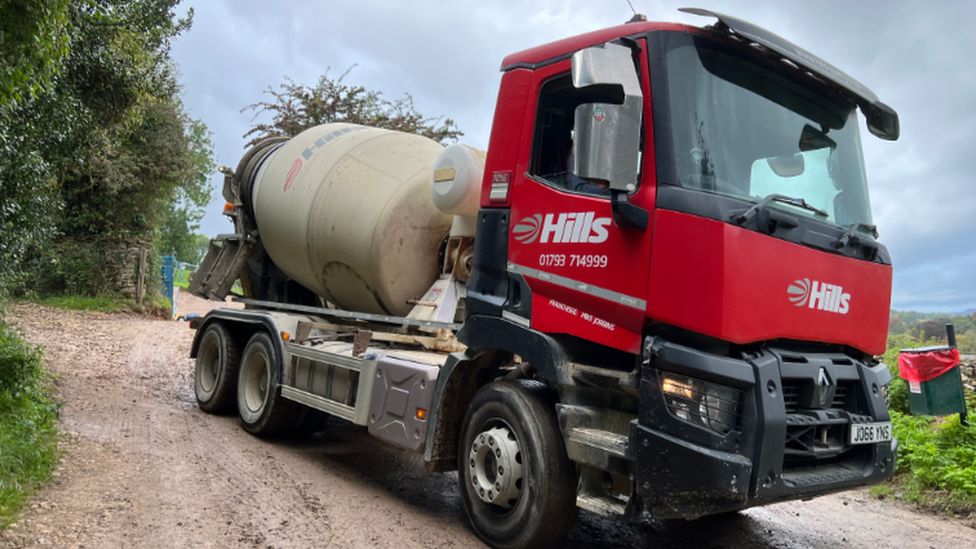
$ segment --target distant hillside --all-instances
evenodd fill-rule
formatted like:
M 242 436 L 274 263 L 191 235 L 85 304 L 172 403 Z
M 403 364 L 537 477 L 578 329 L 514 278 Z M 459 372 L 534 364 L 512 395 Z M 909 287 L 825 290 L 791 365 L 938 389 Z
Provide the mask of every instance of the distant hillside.
M 950 322 L 955 326 L 958 347 L 964 352 L 976 353 L 976 309 L 972 309 L 960 314 L 934 313 L 921 313 L 913 311 L 902 311 L 892 310 L 890 314 L 889 329 L 889 335 L 893 336 L 906 334 L 916 339 L 921 340 L 944 343 L 946 338 L 945 325 Z

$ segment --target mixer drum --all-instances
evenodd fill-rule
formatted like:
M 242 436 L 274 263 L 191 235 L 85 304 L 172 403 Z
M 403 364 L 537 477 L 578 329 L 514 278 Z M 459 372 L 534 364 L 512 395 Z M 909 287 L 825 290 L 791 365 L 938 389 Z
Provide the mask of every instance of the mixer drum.
M 439 211 L 431 201 L 430 176 L 434 162 L 443 147 L 435 141 L 417 135 L 350 124 L 327 124 L 308 129 L 280 146 L 260 166 L 251 189 L 250 202 L 263 246 L 277 266 L 295 280 L 342 309 L 403 316 L 413 307 L 407 302 L 421 297 L 440 273 L 438 251 L 450 228 L 452 217 Z

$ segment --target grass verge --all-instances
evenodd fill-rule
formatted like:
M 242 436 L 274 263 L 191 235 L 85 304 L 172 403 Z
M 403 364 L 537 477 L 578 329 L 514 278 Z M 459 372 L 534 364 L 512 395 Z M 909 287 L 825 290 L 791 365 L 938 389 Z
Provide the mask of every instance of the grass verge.
M 44 305 L 63 309 L 87 311 L 95 311 L 108 313 L 119 312 L 128 312 L 134 310 L 134 304 L 132 300 L 121 296 L 91 296 L 69 295 L 60 295 L 58 296 L 49 296 L 38 299 L 38 303 Z
M 49 478 L 57 460 L 57 406 L 48 396 L 50 381 L 43 369 L 40 352 L 26 342 L 0 317 L 0 530 L 9 525 L 32 493 Z
M 168 299 L 158 294 L 151 294 L 146 296 L 142 305 L 137 304 L 129 298 L 109 295 L 101 296 L 60 295 L 35 298 L 30 301 L 43 305 L 62 309 L 106 313 L 134 313 L 145 314 L 162 318 L 170 318 L 171 305 Z
M 898 466 L 894 480 L 890 483 L 874 487 L 871 493 L 880 498 L 893 496 L 934 511 L 959 515 L 969 515 L 976 512 L 976 425 L 962 426 L 957 415 L 944 418 L 916 417 L 891 411 L 894 433 L 899 441 Z

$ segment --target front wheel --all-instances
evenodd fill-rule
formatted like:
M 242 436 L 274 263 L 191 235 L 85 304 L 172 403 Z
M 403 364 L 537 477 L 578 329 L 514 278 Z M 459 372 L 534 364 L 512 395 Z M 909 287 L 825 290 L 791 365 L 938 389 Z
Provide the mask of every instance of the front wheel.
M 458 457 L 459 484 L 462 503 L 468 518 L 476 534 L 489 545 L 506 548 L 538 546 L 553 542 L 565 535 L 574 525 L 577 513 L 575 502 L 577 478 L 573 463 L 568 459 L 552 406 L 536 388 L 525 382 L 498 381 L 487 385 L 478 392 L 470 405 L 461 435 Z
M 275 349 L 269 336 L 264 333 L 256 333 L 249 341 L 244 351 L 238 373 L 237 392 L 238 409 L 243 427 L 250 433 L 260 436 L 273 436 L 284 432 L 295 425 L 300 418 L 301 406 L 280 396 L 280 370 Z

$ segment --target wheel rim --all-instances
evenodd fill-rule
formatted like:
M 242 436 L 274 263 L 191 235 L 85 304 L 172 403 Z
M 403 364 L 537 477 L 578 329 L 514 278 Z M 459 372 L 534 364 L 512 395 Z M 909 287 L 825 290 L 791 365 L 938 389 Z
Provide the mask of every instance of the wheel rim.
M 264 406 L 270 386 L 270 363 L 265 354 L 259 350 L 250 354 L 242 365 L 244 385 L 244 403 L 248 410 L 255 413 L 260 411 Z
M 521 495 L 523 486 L 522 473 L 522 459 L 520 445 L 513 429 L 502 421 L 486 428 L 473 439 L 469 452 L 468 461 L 468 478 L 474 493 L 481 501 L 507 511 L 515 507 Z
M 212 392 L 216 386 L 220 371 L 220 349 L 219 340 L 216 336 L 212 335 L 203 340 L 203 347 L 200 351 L 196 375 L 197 382 L 203 392 L 208 394 Z

